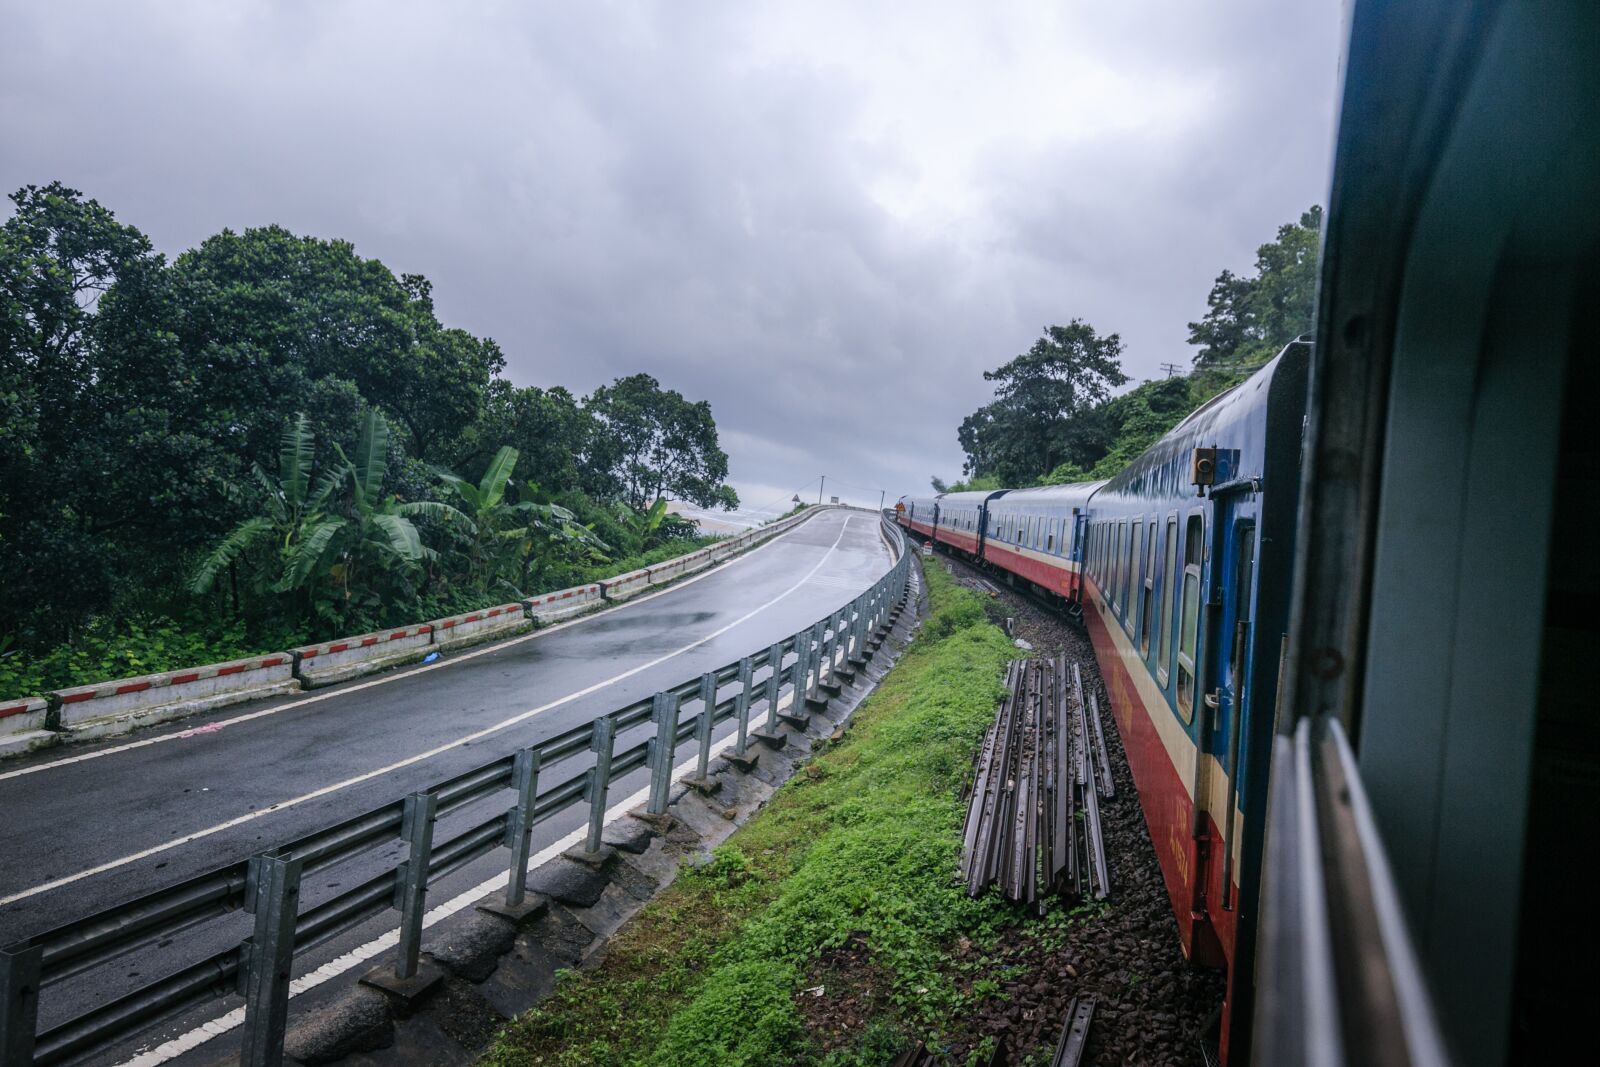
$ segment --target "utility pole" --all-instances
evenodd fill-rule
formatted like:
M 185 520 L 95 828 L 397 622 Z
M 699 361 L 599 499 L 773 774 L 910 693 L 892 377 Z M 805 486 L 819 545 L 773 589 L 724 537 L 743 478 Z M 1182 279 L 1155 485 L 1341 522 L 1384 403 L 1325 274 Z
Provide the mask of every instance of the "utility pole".
M 879 509 L 880 513 L 883 509 L 883 506 L 886 495 L 886 490 L 880 490 L 880 505 Z
M 825 475 L 821 475 L 820 478 L 819 488 L 818 505 L 822 503 L 824 487 L 825 487 Z
M 1171 378 L 1181 370 L 1181 366 L 1174 363 L 1161 363 L 1159 369 L 1165 370 L 1167 378 Z

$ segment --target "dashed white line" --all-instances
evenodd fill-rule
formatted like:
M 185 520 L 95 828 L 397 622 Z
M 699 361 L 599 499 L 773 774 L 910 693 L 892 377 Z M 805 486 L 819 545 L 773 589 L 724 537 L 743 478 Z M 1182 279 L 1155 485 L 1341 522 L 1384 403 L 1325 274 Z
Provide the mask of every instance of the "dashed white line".
M 140 1052 L 117 1067 L 157 1067 L 240 1026 L 244 1020 L 245 1009 L 238 1007 L 154 1048 Z M 396 928 L 326 963 L 309 973 L 291 981 L 289 994 L 291 999 L 346 973 L 355 967 L 395 947 L 400 939 Z M 426 912 L 423 927 L 428 928 L 476 903 L 507 884 L 509 868 Z M 529 869 L 533 870 L 585 839 L 587 829 L 579 827 L 530 858 Z M 607 810 L 604 821 L 609 824 L 648 798 L 648 785 Z M 697 758 L 684 761 L 672 769 L 674 778 L 697 767 Z M 713 755 L 719 755 L 733 746 L 734 738 L 730 736 L 713 747 Z M 751 720 L 752 729 L 764 724 L 772 716 L 769 712 Z M 779 700 L 780 707 L 792 702 L 792 693 Z
M 583 624 L 601 615 L 609 615 L 669 594 L 720 572 L 791 536 L 807 524 L 802 524 L 744 553 L 692 577 L 675 582 L 669 587 L 613 605 L 607 608 L 518 637 L 492 643 L 470 652 L 450 655 L 433 664 L 385 674 L 371 680 L 206 724 L 208 733 L 233 725 L 277 714 L 451 666 L 527 641 L 538 639 L 570 627 Z M 190 731 L 180 730 L 0 773 L 0 781 L 20 777 L 184 738 Z
M 741 625 L 803 587 L 831 557 L 847 530 L 852 516 L 847 516 L 835 540 L 810 571 L 783 592 L 722 627 L 682 647 L 606 679 L 446 743 L 406 758 L 260 809 L 246 813 L 183 836 L 0 898 L 1 906 L 57 889 L 199 840 L 415 764 L 506 729 L 552 709 L 593 693 L 692 650 Z

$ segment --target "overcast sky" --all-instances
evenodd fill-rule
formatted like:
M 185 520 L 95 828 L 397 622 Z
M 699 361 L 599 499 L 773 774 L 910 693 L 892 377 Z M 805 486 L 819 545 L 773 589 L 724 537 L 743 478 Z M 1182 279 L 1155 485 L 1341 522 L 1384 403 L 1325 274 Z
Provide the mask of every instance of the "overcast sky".
M 221 229 L 279 223 L 299 233 L 345 238 L 395 271 L 427 274 L 443 321 L 500 341 L 516 384 L 563 385 L 578 393 L 641 369 L 713 408 L 746 504 L 763 505 L 822 473 L 868 504 L 960 473 L 959 420 L 991 397 L 981 373 L 1029 347 L 1045 324 L 1080 317 L 1126 341 L 1126 370 L 1138 380 L 1193 357 L 1185 336 L 1220 268 L 1246 269 L 1275 228 L 1327 194 L 1340 38 L 1339 0 L 1063 0 L 1029 3 L 407 3 L 0 0 L 0 187 L 63 180 L 99 200 L 173 256 Z

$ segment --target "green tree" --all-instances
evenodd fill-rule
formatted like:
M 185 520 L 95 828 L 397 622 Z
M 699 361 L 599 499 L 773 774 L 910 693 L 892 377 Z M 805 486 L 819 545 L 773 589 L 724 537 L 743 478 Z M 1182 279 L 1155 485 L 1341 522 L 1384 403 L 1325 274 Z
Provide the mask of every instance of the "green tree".
M 658 381 L 648 374 L 636 374 L 597 388 L 583 405 L 598 425 L 587 456 L 587 471 L 591 485 L 605 495 L 616 495 L 633 508 L 643 510 L 663 495 L 687 500 L 702 507 L 720 506 L 730 510 L 738 505 L 738 496 L 726 482 L 729 459 L 719 446 L 716 427 L 708 401 L 689 402 L 678 391 L 662 389 Z
M 5 627 L 55 640 L 70 634 L 84 613 L 107 608 L 136 576 L 163 573 L 191 536 L 192 486 L 207 483 L 203 441 L 174 431 L 161 398 L 150 399 L 123 372 L 134 359 L 160 367 L 172 349 L 162 260 L 141 232 L 119 222 L 107 208 L 60 183 L 25 187 L 10 196 L 15 213 L 0 226 L 0 572 L 0 609 Z
M 195 594 L 209 590 L 222 570 L 245 560 L 253 565 L 251 585 L 259 591 L 299 595 L 317 619 L 342 625 L 376 620 L 396 597 L 412 595 L 410 583 L 422 561 L 437 555 L 424 545 L 413 519 L 424 515 L 446 520 L 457 517 L 455 509 L 435 501 L 403 502 L 383 490 L 391 433 L 379 412 L 368 410 L 362 422 L 353 459 L 335 444 L 337 459 L 311 487 L 314 452 L 307 419 L 298 416 L 283 437 L 276 483 L 257 468 L 257 479 L 266 490 L 266 514 L 250 517 L 230 531 L 204 559 L 190 582 Z M 252 559 L 251 548 L 270 543 L 272 553 Z
M 564 489 L 578 486 L 584 481 L 580 460 L 589 451 L 596 428 L 594 419 L 565 388 L 516 387 L 501 378 L 490 383 L 480 415 L 464 436 L 459 451 L 458 470 L 483 470 L 502 445 L 516 448 L 523 479 L 549 489 Z
M 496 452 L 476 486 L 442 469 L 438 474 L 460 505 L 450 512 L 469 540 L 466 551 L 470 581 L 480 592 L 499 587 L 516 596 L 521 596 L 529 581 L 543 566 L 589 559 L 607 546 L 576 521 L 573 513 L 559 505 L 511 499 L 512 477 L 519 458 L 517 450 L 505 445 Z
M 1006 484 L 1030 484 L 1064 461 L 1080 462 L 1094 454 L 1098 441 L 1095 431 L 1096 409 L 1106 401 L 1111 389 L 1128 381 L 1121 368 L 1122 343 L 1118 334 L 1099 335 L 1089 324 L 1075 318 L 1066 326 L 1049 326 L 1029 351 L 984 374 L 985 380 L 997 383 L 995 400 L 966 418 L 957 433 L 968 458 L 964 472 L 975 477 L 994 476 Z
M 1272 357 L 1286 344 L 1313 328 L 1322 209 L 1314 205 L 1295 222 L 1279 227 L 1275 241 L 1258 247 L 1254 276 L 1246 279 L 1223 269 L 1209 293 L 1207 314 L 1198 322 L 1191 322 L 1189 343 L 1200 348 L 1193 361 L 1200 367 L 1234 364 L 1257 365 Z

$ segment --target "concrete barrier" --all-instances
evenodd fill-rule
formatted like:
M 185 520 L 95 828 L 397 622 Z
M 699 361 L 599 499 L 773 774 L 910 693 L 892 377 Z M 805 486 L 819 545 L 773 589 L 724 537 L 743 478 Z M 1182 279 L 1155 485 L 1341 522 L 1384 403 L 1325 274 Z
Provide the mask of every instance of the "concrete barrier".
M 719 541 L 681 557 L 601 581 L 435 621 L 306 646 L 287 652 L 61 690 L 46 696 L 0 702 L 0 756 L 11 755 L 60 740 L 109 735 L 243 701 L 290 692 L 302 686 L 322 686 L 426 656 L 428 650 L 462 646 L 527 631 L 536 624 L 580 612 L 603 601 L 622 601 L 654 586 L 706 568 L 796 526 L 826 506 Z M 50 721 L 52 702 L 60 708 L 58 721 Z
M 60 704 L 60 726 L 79 739 L 125 733 L 132 729 L 249 700 L 295 691 L 300 685 L 293 675 L 293 655 L 285 652 L 55 691 L 52 695 Z
M 522 602 L 526 615 L 539 622 L 548 622 L 574 614 L 602 600 L 601 584 L 595 583 L 531 597 Z
M 9 701 L 0 706 L 0 756 L 16 755 L 52 743 L 58 739 L 58 733 L 45 728 L 49 712 L 49 701 L 43 697 L 30 697 Z
M 493 638 L 531 630 L 535 624 L 528 618 L 521 602 L 513 602 L 431 622 L 433 647 L 442 649 L 478 643 Z
M 603 597 L 609 601 L 623 600 L 635 595 L 647 588 L 650 582 L 650 570 L 645 568 L 600 581 Z
M 329 685 L 389 667 L 421 659 L 431 646 L 433 627 L 429 624 L 420 624 L 304 646 L 291 650 L 295 660 L 295 674 L 306 688 Z

